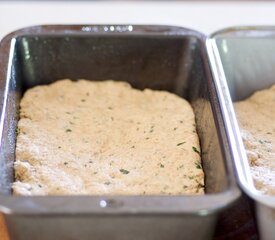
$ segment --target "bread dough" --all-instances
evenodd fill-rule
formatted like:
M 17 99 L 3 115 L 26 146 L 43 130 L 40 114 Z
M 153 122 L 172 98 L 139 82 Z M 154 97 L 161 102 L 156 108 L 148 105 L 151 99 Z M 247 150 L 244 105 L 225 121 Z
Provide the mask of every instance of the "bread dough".
M 235 103 L 235 108 L 240 127 L 241 133 L 245 146 L 256 188 L 265 194 L 275 195 L 275 85 L 268 89 L 262 90 L 255 93 L 246 100 Z
M 21 195 L 61 195 L 82 194 L 97 195 L 114 194 L 118 195 L 193 194 L 204 194 L 204 175 L 201 164 L 199 139 L 196 130 L 193 110 L 187 101 L 171 93 L 146 89 L 142 91 L 132 88 L 128 83 L 111 81 L 65 80 L 60 80 L 49 85 L 37 86 L 28 90 L 22 99 L 20 105 L 20 119 L 18 123 L 18 132 L 16 148 L 15 175 L 15 181 L 13 185 L 13 193 Z

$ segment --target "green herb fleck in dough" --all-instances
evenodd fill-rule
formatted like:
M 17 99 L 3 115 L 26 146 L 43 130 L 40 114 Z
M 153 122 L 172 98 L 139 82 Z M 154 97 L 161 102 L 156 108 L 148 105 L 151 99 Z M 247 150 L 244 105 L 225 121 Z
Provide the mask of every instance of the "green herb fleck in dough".
M 177 167 L 177 171 L 178 170 L 184 167 L 184 165 L 181 165 Z
M 110 185 L 112 183 L 109 181 L 103 183 L 106 185 Z
M 198 188 L 203 188 L 205 186 L 203 184 L 199 183 L 198 184 Z
M 179 146 L 185 144 L 187 142 L 181 142 L 176 145 Z
M 164 165 L 162 164 L 159 165 L 161 166 L 159 167 L 164 168 Z
M 197 169 L 202 169 L 202 166 L 200 162 L 198 160 L 195 164 Z
M 120 172 L 123 174 L 129 174 L 129 171 L 125 169 L 120 169 Z
M 200 154 L 200 150 L 199 152 L 196 147 L 192 146 L 193 151 L 199 154 Z
M 20 132 L 20 131 L 19 127 L 16 127 L 16 134 L 17 136 Z
M 68 162 L 64 162 L 64 165 L 68 165 Z
M 81 99 L 81 102 L 85 102 L 86 100 L 85 99 Z
M 66 129 L 66 132 L 72 132 L 72 130 L 70 129 Z

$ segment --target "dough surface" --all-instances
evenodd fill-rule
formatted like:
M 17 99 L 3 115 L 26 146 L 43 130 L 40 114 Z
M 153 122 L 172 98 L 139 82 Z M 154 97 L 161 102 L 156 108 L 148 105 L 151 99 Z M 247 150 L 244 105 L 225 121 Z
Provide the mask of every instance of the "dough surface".
M 199 139 L 196 130 L 193 110 L 187 101 L 171 93 L 146 89 L 142 91 L 133 88 L 125 82 L 105 81 L 93 81 L 83 80 L 73 81 L 64 79 L 57 81 L 49 85 L 37 86 L 28 90 L 24 95 L 20 104 L 20 119 L 18 123 L 15 169 L 15 181 L 13 185 L 13 194 L 24 195 L 64 195 L 78 194 L 101 195 L 109 194 L 120 195 L 151 195 L 162 194 L 166 195 L 195 194 L 204 194 L 204 175 L 201 164 Z
M 259 91 L 254 94 L 246 100 L 235 103 L 235 108 L 240 127 L 241 133 L 245 146 L 256 188 L 265 194 L 275 195 L 275 84 L 271 88 Z

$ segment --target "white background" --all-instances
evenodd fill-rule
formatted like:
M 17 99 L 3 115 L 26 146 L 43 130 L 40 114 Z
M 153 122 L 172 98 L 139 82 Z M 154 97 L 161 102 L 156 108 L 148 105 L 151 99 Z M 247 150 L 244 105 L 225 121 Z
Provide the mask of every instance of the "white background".
M 0 39 L 6 34 L 19 28 L 33 25 L 46 24 L 138 24 L 160 24 L 182 26 L 201 31 L 207 34 L 225 27 L 240 25 L 275 25 L 275 2 L 267 2 L 261 1 L 255 2 L 219 2 L 215 1 L 209 2 L 194 2 L 190 1 L 186 2 L 181 1 L 149 2 L 136 1 L 132 2 L 124 1 L 89 1 L 53 1 L 55 2 L 45 1 L 40 2 L 34 1 L 0 1 Z

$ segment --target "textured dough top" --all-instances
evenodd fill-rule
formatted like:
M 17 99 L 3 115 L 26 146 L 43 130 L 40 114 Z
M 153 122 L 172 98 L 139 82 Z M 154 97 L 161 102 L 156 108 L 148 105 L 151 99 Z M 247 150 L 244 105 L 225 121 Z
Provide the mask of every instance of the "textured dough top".
M 248 158 L 250 162 L 251 169 L 256 188 L 265 194 L 275 195 L 275 85 L 268 89 L 262 90 L 255 93 L 246 100 L 235 103 L 235 108 L 237 115 Z
M 171 93 L 146 89 L 143 91 L 135 89 L 125 82 L 76 80 L 61 80 L 49 85 L 38 86 L 28 90 L 22 99 L 20 105 L 20 119 L 18 123 L 18 132 L 16 150 L 15 175 L 16 180 L 13 185 L 14 194 L 27 195 L 68 194 L 88 194 L 92 195 L 107 194 L 131 195 L 178 194 L 204 194 L 204 174 L 201 166 L 199 141 L 196 130 L 193 110 L 187 101 Z

